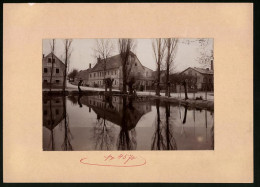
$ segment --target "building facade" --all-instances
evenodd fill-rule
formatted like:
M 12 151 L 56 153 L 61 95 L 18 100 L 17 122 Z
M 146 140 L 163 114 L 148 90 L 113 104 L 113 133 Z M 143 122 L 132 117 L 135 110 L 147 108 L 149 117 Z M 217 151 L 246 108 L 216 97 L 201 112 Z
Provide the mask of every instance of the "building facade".
M 83 86 L 89 86 L 89 74 L 91 70 L 91 63 L 88 69 L 79 71 L 77 75 L 75 76 L 74 83 L 77 84 L 80 80 L 84 81 L 82 83 Z
M 195 68 L 189 67 L 180 73 L 182 76 L 182 74 L 191 76 L 195 78 L 196 82 L 196 86 L 198 90 L 204 90 L 213 91 L 214 89 L 213 82 L 214 84 L 214 71 L 209 69 L 210 68 L 202 69 L 204 68 L 199 68 L 193 67 Z
M 116 55 L 109 58 L 108 58 L 105 63 L 104 59 L 97 58 L 97 62 L 94 67 L 90 70 L 89 75 L 89 81 L 88 79 L 89 86 L 96 87 L 104 87 L 104 80 L 105 78 L 109 78 L 114 79 L 112 88 L 117 89 L 122 89 L 123 85 L 123 79 L 122 64 L 120 55 Z M 134 77 L 135 79 L 135 86 L 140 87 L 141 85 L 145 86 L 146 85 L 151 85 L 153 77 L 152 73 L 153 71 L 143 66 L 135 54 L 131 52 L 129 59 L 127 63 L 127 67 L 129 68 L 129 76 L 127 77 Z
M 42 62 L 42 80 L 43 88 L 48 88 L 52 83 L 52 87 L 55 88 L 61 88 L 63 84 L 63 78 L 65 70 L 65 64 L 57 57 L 52 53 L 51 53 L 46 56 L 43 55 Z M 52 82 L 50 82 L 51 78 L 52 63 L 53 63 L 52 80 Z

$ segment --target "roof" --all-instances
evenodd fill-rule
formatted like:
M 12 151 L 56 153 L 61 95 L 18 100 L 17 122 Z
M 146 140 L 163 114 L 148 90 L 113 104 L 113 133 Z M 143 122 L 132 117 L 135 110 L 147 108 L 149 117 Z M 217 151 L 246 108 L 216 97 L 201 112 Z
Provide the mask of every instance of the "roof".
M 120 67 L 121 65 L 121 59 L 120 54 L 113 56 L 107 59 L 106 68 L 107 70 L 111 69 L 115 69 Z M 104 70 L 104 64 L 105 62 L 103 58 L 102 60 L 95 65 L 92 69 L 91 71 L 100 71 Z
M 149 70 L 153 72 L 153 70 L 143 65 L 142 65 L 144 68 Z
M 79 78 L 80 78 L 84 80 L 88 79 L 89 75 L 89 73 L 91 69 L 85 69 L 87 70 L 82 70 L 78 72 L 78 74 L 74 77 Z
M 59 62 L 63 65 L 65 65 L 55 54 L 51 52 L 51 53 L 50 53 L 43 58 L 43 59 L 47 59 L 47 58 L 51 57 L 52 53 L 54 57 L 55 58 L 59 61 L 57 62 Z
M 160 76 L 162 76 L 166 75 L 166 70 L 160 70 Z M 156 77 L 157 75 L 157 70 L 153 71 L 153 76 Z
M 181 72 L 182 73 L 189 69 L 192 69 L 202 74 L 208 74 L 213 75 L 214 73 L 214 71 L 212 70 L 208 70 L 210 69 L 206 70 L 208 69 L 193 67 L 194 68 L 190 67 Z
M 121 61 L 121 57 L 119 53 L 118 55 L 112 56 L 108 58 L 107 59 L 106 69 L 108 70 L 113 69 L 119 68 L 122 64 Z M 105 63 L 104 59 L 101 59 L 100 62 L 96 63 L 96 64 L 92 69 L 91 71 L 93 72 L 94 71 L 103 71 L 104 69 L 104 63 Z M 130 55 L 135 56 L 136 59 L 140 62 L 136 55 L 132 52 L 130 50 Z

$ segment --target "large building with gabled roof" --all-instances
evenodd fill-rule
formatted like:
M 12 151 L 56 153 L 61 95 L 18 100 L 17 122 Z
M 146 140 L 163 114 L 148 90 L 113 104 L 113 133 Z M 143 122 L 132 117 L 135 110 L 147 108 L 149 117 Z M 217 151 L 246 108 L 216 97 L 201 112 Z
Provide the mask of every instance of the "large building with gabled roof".
M 42 78 L 43 88 L 48 88 L 52 83 L 52 87 L 55 88 L 61 88 L 63 84 L 63 77 L 65 69 L 65 65 L 55 54 L 51 53 L 50 53 L 46 56 L 43 55 L 42 62 Z M 50 82 L 51 77 L 52 63 L 53 63 L 52 80 L 52 82 Z M 53 62 L 52 61 L 53 59 Z
M 123 85 L 123 76 L 121 59 L 120 54 L 118 54 L 107 59 L 106 64 L 104 60 L 104 59 L 97 58 L 97 62 L 94 67 L 90 70 L 89 75 L 89 81 L 88 79 L 89 86 L 98 87 L 104 87 L 104 78 L 110 78 L 114 79 L 113 86 L 113 88 L 118 89 L 122 89 Z M 137 57 L 133 52 L 131 52 L 127 66 L 132 67 L 129 69 L 131 69 L 130 73 L 131 77 L 135 77 L 136 81 L 135 85 L 137 89 L 142 85 L 145 89 L 145 86 L 151 86 L 153 78 L 152 70 L 143 66 Z

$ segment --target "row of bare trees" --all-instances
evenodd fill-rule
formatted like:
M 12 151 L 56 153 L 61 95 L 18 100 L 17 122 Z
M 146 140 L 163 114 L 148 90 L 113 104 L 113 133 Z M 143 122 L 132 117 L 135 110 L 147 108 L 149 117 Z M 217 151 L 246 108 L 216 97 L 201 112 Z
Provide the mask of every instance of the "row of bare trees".
M 68 69 L 71 55 L 72 53 L 72 49 L 71 45 L 73 40 L 71 39 L 64 39 L 63 44 L 64 42 L 64 61 L 65 67 L 63 73 L 63 83 L 62 88 L 64 94 L 65 92 L 66 85 L 67 73 Z M 54 60 L 55 50 L 56 40 L 54 39 L 53 38 L 50 42 L 50 46 L 52 55 L 51 64 L 51 69 L 50 84 L 49 91 L 53 90 L 52 89 L 52 80 L 53 76 Z
M 174 59 L 176 55 L 178 40 L 179 39 L 173 38 L 167 38 L 161 39 L 163 38 L 157 38 L 159 39 L 154 39 L 152 42 L 152 46 L 157 69 L 156 91 L 156 95 L 159 96 L 160 96 L 160 92 L 161 72 L 162 65 L 165 64 L 166 70 L 165 92 L 165 96 L 171 97 L 170 96 L 170 90 L 169 92 L 170 86 L 170 80 L 169 75 L 170 77 L 170 72 L 174 65 Z

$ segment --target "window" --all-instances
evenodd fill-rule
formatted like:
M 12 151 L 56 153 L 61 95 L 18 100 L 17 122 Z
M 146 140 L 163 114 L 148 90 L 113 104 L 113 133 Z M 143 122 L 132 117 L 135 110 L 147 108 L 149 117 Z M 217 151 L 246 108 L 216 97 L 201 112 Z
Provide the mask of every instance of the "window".
M 146 77 L 148 77 L 148 72 L 146 72 Z
M 91 79 L 91 75 L 90 73 L 90 77 Z
M 47 83 L 49 81 L 45 80 L 44 79 L 44 83 Z
M 59 110 L 57 108 L 55 112 L 57 116 L 59 114 Z
M 44 73 L 47 73 L 48 71 L 48 69 L 46 68 L 44 68 Z
M 116 84 L 116 79 L 115 81 L 115 86 Z
M 61 80 L 56 80 L 56 83 L 59 83 L 60 81 Z
M 60 103 L 60 100 L 56 100 L 55 103 Z
M 115 76 L 117 73 L 115 69 L 115 71 Z
M 48 112 L 47 110 L 44 110 L 44 114 L 45 116 L 49 113 Z
M 57 67 L 56 72 L 57 73 L 59 73 L 59 69 Z
M 52 58 L 48 58 L 48 63 L 51 63 Z M 55 63 L 55 58 L 53 58 L 53 63 Z
M 135 63 L 135 66 L 137 66 L 137 63 Z
M 96 74 L 97 73 L 94 73 L 94 78 Z

